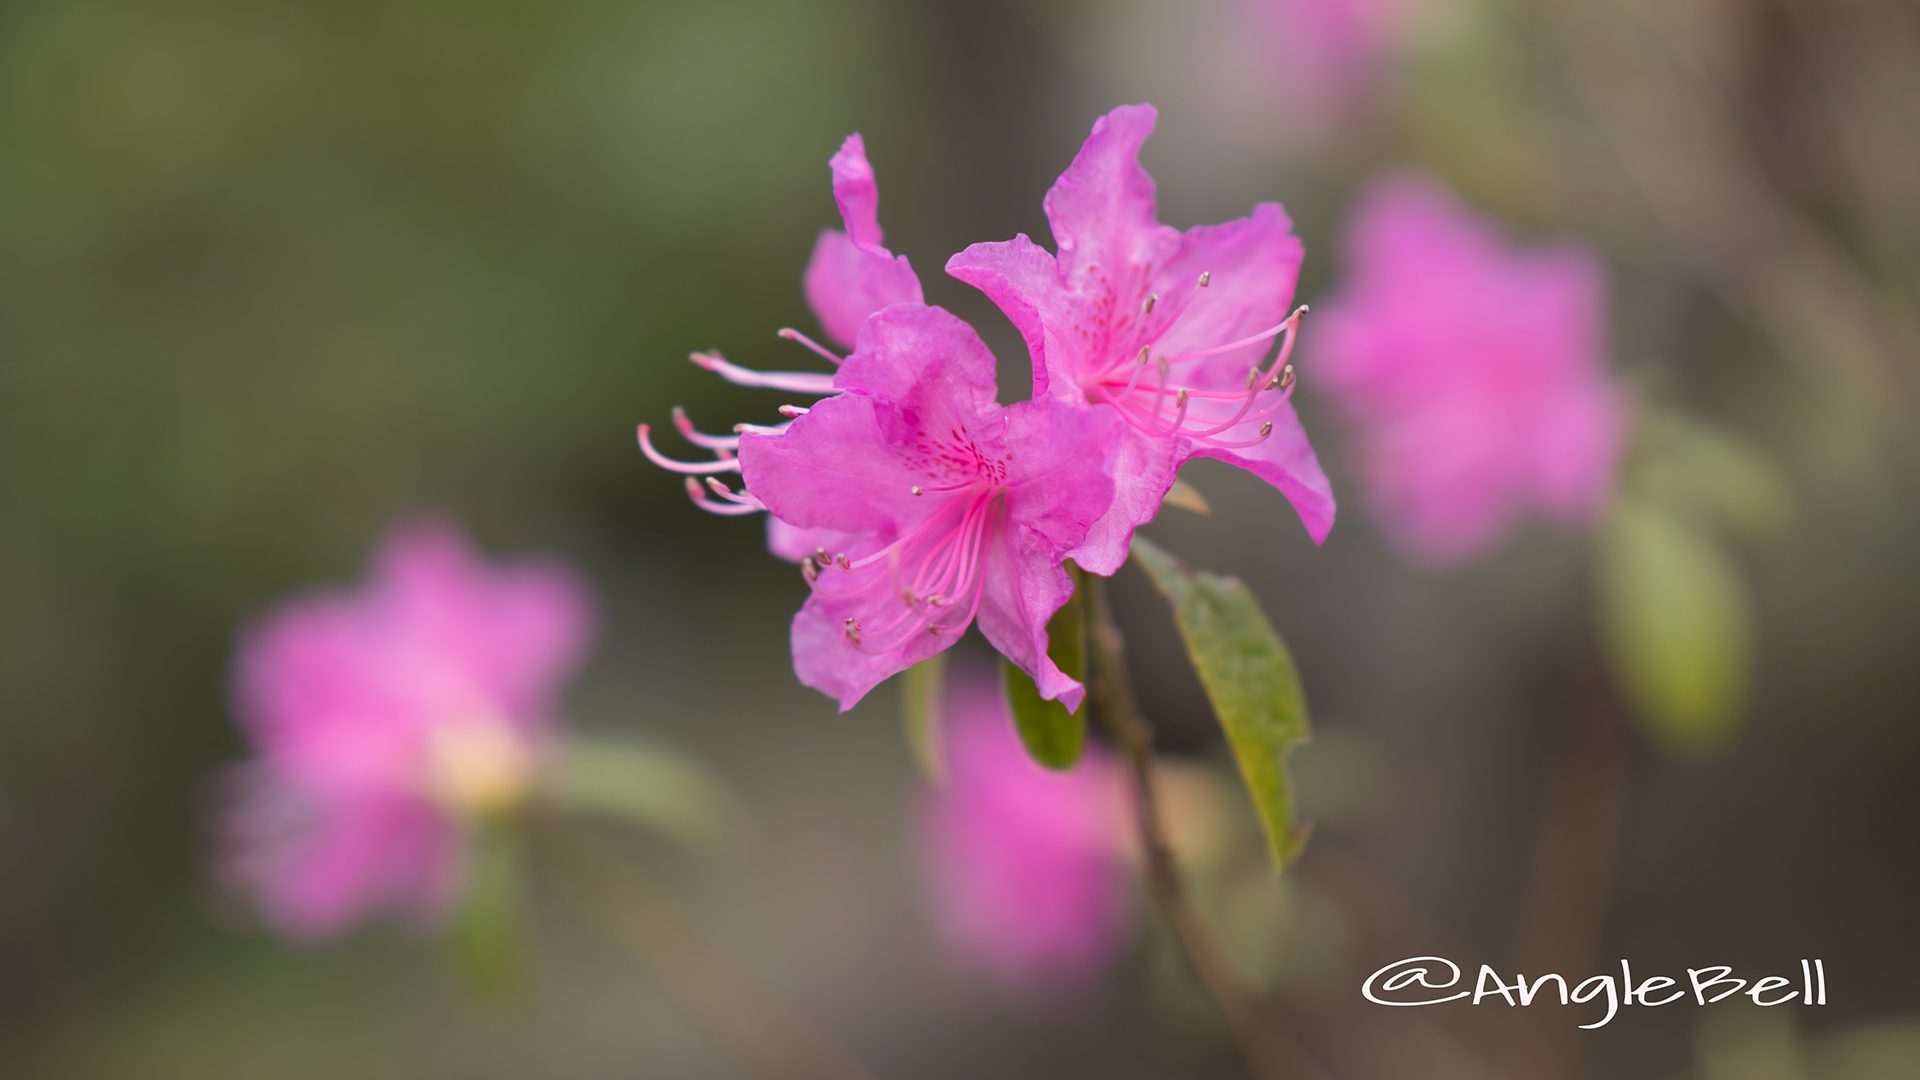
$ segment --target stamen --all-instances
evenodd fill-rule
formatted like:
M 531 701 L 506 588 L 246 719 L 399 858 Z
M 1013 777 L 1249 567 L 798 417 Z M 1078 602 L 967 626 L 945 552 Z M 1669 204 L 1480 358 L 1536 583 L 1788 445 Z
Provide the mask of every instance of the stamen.
M 693 353 L 689 359 L 696 365 L 737 385 L 760 388 L 776 389 L 807 394 L 826 395 L 834 393 L 833 377 L 829 374 L 798 372 L 760 372 L 731 363 L 716 353 Z
M 1199 359 L 1234 351 L 1265 341 L 1296 328 L 1308 309 L 1307 305 L 1301 305 L 1279 324 L 1249 336 L 1221 345 L 1180 354 L 1170 357 L 1174 361 L 1181 361 Z
M 801 562 L 801 571 L 803 578 L 810 587 L 817 581 L 820 571 L 820 565 L 813 557 L 807 556 Z
M 790 419 L 796 418 L 806 415 L 811 410 L 807 407 L 788 404 L 779 406 L 777 411 L 782 415 Z
M 1209 286 L 1211 277 L 1210 271 L 1204 271 L 1199 275 L 1198 282 L 1198 287 L 1205 288 Z
M 924 493 L 923 488 L 919 485 L 913 485 L 910 490 L 912 495 L 917 496 L 922 496 Z
M 805 335 L 795 329 L 788 327 L 779 329 L 778 334 L 781 339 L 797 342 L 837 366 L 843 363 L 843 358 L 826 349 Z
M 690 499 L 698 507 L 711 513 L 724 516 L 741 516 L 762 511 L 766 508 L 756 499 L 749 496 L 741 496 L 738 501 L 716 501 L 709 497 L 707 490 L 696 478 L 690 476 L 685 479 L 685 488 Z
M 727 453 L 738 448 L 739 440 L 737 436 L 721 436 L 702 433 L 694 426 L 683 407 L 676 405 L 671 410 L 672 423 L 683 438 L 697 446 Z
M 1145 299 L 1143 303 L 1142 310 L 1142 314 L 1151 314 L 1158 300 L 1157 293 L 1150 292 Z
M 740 471 L 738 460 L 729 457 L 707 462 L 686 462 L 668 457 L 656 449 L 650 437 L 650 425 L 640 424 L 637 428 L 637 441 L 644 455 L 656 465 L 666 470 L 689 476 L 693 476 Z

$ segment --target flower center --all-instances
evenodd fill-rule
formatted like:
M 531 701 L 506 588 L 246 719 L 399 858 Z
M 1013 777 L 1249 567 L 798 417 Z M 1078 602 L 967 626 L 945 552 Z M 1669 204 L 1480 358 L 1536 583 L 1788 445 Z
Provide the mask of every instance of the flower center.
M 1285 410 L 1297 380 L 1290 359 L 1300 321 L 1309 309 L 1303 304 L 1272 328 L 1220 345 L 1171 354 L 1155 352 L 1155 346 L 1172 330 L 1210 283 L 1211 275 L 1204 272 L 1183 306 L 1132 355 L 1120 355 L 1083 378 L 1082 387 L 1090 402 L 1113 405 L 1131 425 L 1153 437 L 1181 436 L 1212 447 L 1232 450 L 1258 444 L 1272 434 L 1273 416 Z M 1191 364 L 1281 338 L 1278 351 L 1269 363 L 1250 366 L 1242 389 L 1195 388 Z M 1255 437 L 1224 437 L 1255 422 L 1259 424 Z M 1140 307 L 1142 316 L 1151 314 L 1159 298 L 1150 292 Z
M 867 624 L 855 616 L 845 619 L 846 639 L 863 653 L 878 655 L 898 650 L 920 634 L 943 635 L 955 627 L 964 628 L 975 617 L 984 589 L 983 560 L 1005 508 L 1004 462 L 984 460 L 972 466 L 989 474 L 951 486 L 914 486 L 915 497 L 936 496 L 941 504 L 894 542 L 857 559 L 820 549 L 802 562 L 802 574 L 817 594 L 839 600 L 851 600 L 889 593 L 898 606 L 889 617 L 884 604 L 876 607 L 884 614 Z
M 425 785 L 428 795 L 454 816 L 469 819 L 493 816 L 520 804 L 531 789 L 534 775 L 534 760 L 528 741 L 501 718 L 484 714 L 434 726 L 427 738 Z

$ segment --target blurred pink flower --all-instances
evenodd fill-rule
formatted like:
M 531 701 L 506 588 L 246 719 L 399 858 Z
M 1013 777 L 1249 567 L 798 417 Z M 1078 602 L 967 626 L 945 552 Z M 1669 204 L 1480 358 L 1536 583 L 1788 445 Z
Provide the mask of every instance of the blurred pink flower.
M 1248 218 L 1181 231 L 1158 222 L 1154 182 L 1137 159 L 1155 125 L 1156 113 L 1150 104 L 1118 107 L 1097 121 L 1084 145 L 1043 199 L 1058 255 L 1020 234 L 1010 241 L 975 244 L 948 260 L 948 273 L 984 291 L 1022 332 L 1031 353 L 1036 394 L 1111 413 L 1124 420 L 1114 503 L 1072 557 L 1085 569 L 1107 576 L 1125 561 L 1132 529 L 1153 517 L 1182 463 L 1193 457 L 1215 457 L 1259 475 L 1289 499 L 1316 543 L 1330 530 L 1335 508 L 1329 486 L 1288 399 L 1294 384 L 1288 361 L 1299 317 L 1288 312 L 1304 251 L 1279 204 L 1259 203 Z M 1278 354 L 1269 363 L 1265 354 L 1281 338 Z
M 511 806 L 526 793 L 549 733 L 555 696 L 580 659 L 590 633 L 589 598 L 570 570 L 545 561 L 488 567 L 449 525 L 413 521 L 388 536 L 374 562 L 371 583 L 357 591 L 320 593 L 293 600 L 243 636 L 235 670 L 234 709 L 256 756 L 234 776 L 235 797 L 224 820 L 224 868 L 232 882 L 255 898 L 272 927 L 295 938 L 318 938 L 382 911 L 429 922 L 443 913 L 460 888 L 463 824 Z
M 1018 991 L 1045 995 L 1085 989 L 1105 971 L 1124 947 L 1132 925 L 1128 863 L 1128 810 L 1119 765 L 1092 747 L 1072 772 L 1051 772 L 1033 763 L 1021 745 L 1003 694 L 991 679 L 961 680 L 949 691 L 943 734 L 948 769 L 944 784 L 928 793 L 922 815 L 922 842 L 935 914 L 953 957 Z
M 1331 120 L 1346 112 L 1397 58 L 1430 0 L 1247 0 L 1253 7 L 1252 16 L 1260 32 L 1255 39 L 1267 45 L 1264 70 L 1272 71 L 1288 101 L 1288 111 L 1312 120 Z
M 990 644 L 1032 676 L 1042 696 L 1077 709 L 1085 689 L 1047 657 L 1047 622 L 1072 594 L 1072 581 L 1061 562 L 1113 499 L 1107 454 L 1115 436 L 1110 416 L 1044 399 L 1003 408 L 995 402 L 994 358 L 969 325 L 939 308 L 902 304 L 869 317 L 837 378 L 843 392 L 806 409 L 784 432 L 747 433 L 739 449 L 746 482 L 775 518 L 797 529 L 837 537 L 844 546 L 812 555 L 802 565 L 813 592 L 791 627 L 794 664 L 801 681 L 851 707 L 879 682 L 952 644 L 977 619 Z
M 1599 260 L 1579 246 L 1520 251 L 1437 186 L 1414 178 L 1379 181 L 1362 199 L 1344 236 L 1348 280 L 1324 312 L 1312 362 L 1316 378 L 1352 423 L 1369 496 L 1389 531 L 1410 553 L 1438 563 L 1465 560 L 1495 543 L 1526 511 L 1539 511 L 1566 523 L 1583 524 L 1598 515 L 1610 494 L 1624 439 L 1627 408 L 1606 370 L 1604 274 Z

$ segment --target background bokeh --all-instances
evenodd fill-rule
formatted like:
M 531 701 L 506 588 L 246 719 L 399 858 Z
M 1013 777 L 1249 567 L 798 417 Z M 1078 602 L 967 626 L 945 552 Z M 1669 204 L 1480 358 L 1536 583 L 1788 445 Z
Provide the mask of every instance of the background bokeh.
M 740 791 L 760 825 L 749 849 L 704 864 L 663 846 L 648 860 L 740 964 L 888 1077 L 1235 1075 L 1232 1049 L 1150 940 L 1093 999 L 1037 1007 L 971 980 L 936 950 L 912 846 L 916 780 L 886 691 L 846 717 L 790 679 L 784 629 L 804 585 L 764 551 L 756 524 L 704 516 L 633 448 L 632 428 L 681 402 L 711 427 L 780 401 L 717 383 L 683 360 L 699 347 L 763 368 L 802 362 L 774 329 L 810 325 L 798 278 L 816 231 L 835 222 L 824 161 L 848 131 L 862 131 L 881 181 L 889 246 L 912 257 L 936 301 L 978 322 L 1003 358 L 1003 396 L 1025 396 L 1025 357 L 1004 318 L 937 268 L 967 242 L 1045 231 L 1039 197 L 1101 111 L 1151 99 L 1163 115 L 1147 154 L 1167 221 L 1187 226 L 1283 199 L 1309 249 L 1300 298 L 1310 302 L 1339 278 L 1332 243 L 1354 192 L 1380 167 L 1422 167 L 1522 234 L 1583 240 L 1610 263 L 1615 366 L 1638 391 L 1707 416 L 1762 449 L 1793 487 L 1793 520 L 1734 551 L 1754 598 L 1757 668 L 1743 735 L 1724 754 L 1677 760 L 1645 749 L 1596 666 L 1585 540 L 1541 527 L 1465 571 L 1423 574 L 1382 546 L 1348 485 L 1340 429 L 1313 398 L 1311 323 L 1301 341 L 1303 413 L 1346 505 L 1323 550 L 1257 480 L 1206 462 L 1188 471 L 1214 516 L 1165 515 L 1150 534 L 1198 564 L 1240 574 L 1261 594 L 1306 677 L 1319 735 L 1295 766 L 1320 829 L 1292 880 L 1230 901 L 1284 912 L 1282 941 L 1248 944 L 1312 1044 L 1361 1044 L 1366 1076 L 1415 1076 L 1382 1052 L 1414 1014 L 1493 1061 L 1515 1037 L 1504 1008 L 1385 1013 L 1358 1000 L 1359 978 L 1389 960 L 1428 952 L 1511 965 L 1542 861 L 1606 892 L 1573 954 L 1670 973 L 1711 962 L 1792 973 L 1801 957 L 1824 958 L 1833 996 L 1825 1009 L 1646 1009 L 1576 1041 L 1588 1077 L 1901 1077 L 1920 1065 L 1913 847 L 1920 811 L 1920 578 L 1919 319 L 1920 15 L 1899 0 L 1431 1 L 1432 24 L 1365 100 L 1314 118 L 1293 111 L 1243 3 L 791 0 L 480 5 L 418 0 L 13 0 L 0 9 L 0 1075 L 41 1077 L 728 1076 L 733 1068 L 656 993 L 563 919 L 540 922 L 534 989 L 520 1001 L 475 1006 L 424 942 L 373 931 L 332 950 L 298 950 L 263 935 L 209 880 L 204 826 L 212 778 L 240 752 L 224 693 L 235 628 L 291 590 L 352 579 L 387 520 L 423 505 L 458 516 L 489 551 L 550 550 L 581 562 L 603 593 L 605 636 L 570 703 L 580 725 L 652 733 L 706 759 Z M 1175 752 L 1218 757 L 1205 707 L 1160 603 L 1131 570 L 1117 584 L 1147 707 Z M 1556 813 L 1585 838 L 1574 855 L 1535 841 Z M 1587 1018 L 1548 1007 L 1521 1018 L 1567 1028 Z M 1624 773 L 1590 776 L 1581 763 L 1624 755 Z

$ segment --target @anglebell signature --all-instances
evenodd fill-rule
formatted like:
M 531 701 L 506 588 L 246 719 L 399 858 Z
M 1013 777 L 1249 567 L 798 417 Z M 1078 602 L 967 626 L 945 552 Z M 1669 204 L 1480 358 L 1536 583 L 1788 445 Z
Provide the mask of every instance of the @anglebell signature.
M 1419 956 L 1395 961 L 1375 971 L 1362 986 L 1362 995 L 1373 1004 L 1395 1007 L 1421 1007 L 1461 1001 L 1477 1006 L 1494 999 L 1510 1007 L 1526 1007 L 1538 1001 L 1563 1005 L 1593 1003 L 1605 1009 L 1599 1020 L 1579 1025 L 1584 1031 L 1605 1027 L 1626 1006 L 1656 1007 L 1688 1001 L 1703 1007 L 1739 995 L 1762 1007 L 1786 1005 L 1821 1006 L 1828 1004 L 1823 960 L 1799 960 L 1799 979 L 1771 974 L 1752 979 L 1736 977 L 1730 965 L 1713 965 L 1687 969 L 1683 978 L 1658 975 L 1636 978 L 1629 961 L 1621 959 L 1618 974 L 1595 974 L 1576 983 L 1559 974 L 1504 976 L 1489 965 L 1481 965 L 1470 989 L 1462 989 L 1463 971 L 1455 962 L 1439 956 Z

